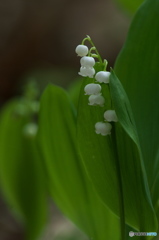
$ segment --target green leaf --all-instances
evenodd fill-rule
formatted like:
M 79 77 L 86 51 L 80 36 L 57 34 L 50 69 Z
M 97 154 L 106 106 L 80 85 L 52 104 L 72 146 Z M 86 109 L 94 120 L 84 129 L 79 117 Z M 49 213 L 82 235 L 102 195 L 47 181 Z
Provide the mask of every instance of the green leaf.
M 15 110 L 18 102 L 19 101 L 15 100 L 7 104 L 1 113 L 0 118 L 0 181 L 1 187 L 7 199 L 9 204 L 17 211 L 25 226 L 26 230 L 26 236 L 27 240 L 33 240 L 37 238 L 41 232 L 44 226 L 46 219 L 46 208 L 45 193 L 43 181 L 43 176 L 42 171 L 40 165 L 40 158 L 37 151 L 35 139 L 29 139 L 23 136 L 23 129 L 28 120 L 15 114 Z
M 132 115 L 129 108 L 128 100 L 121 86 L 116 80 L 115 76 L 112 76 L 113 79 L 111 85 L 111 92 L 113 92 L 113 98 L 116 104 L 116 107 L 119 113 L 119 122 L 121 121 L 123 128 L 117 123 L 112 125 L 114 129 L 116 125 L 117 133 L 115 138 L 114 133 L 110 136 L 103 136 L 95 134 L 95 123 L 100 122 L 104 120 L 104 112 L 112 107 L 110 100 L 109 88 L 107 84 L 102 84 L 102 95 L 105 97 L 106 101 L 104 108 L 99 106 L 92 106 L 88 105 L 88 96 L 84 96 L 84 87 L 89 83 L 95 81 L 92 79 L 86 78 L 83 83 L 79 100 L 78 119 L 77 123 L 78 127 L 78 141 L 81 155 L 90 178 L 95 188 L 105 205 L 106 205 L 117 215 L 121 218 L 121 231 L 124 232 L 125 222 L 131 226 L 139 230 L 145 231 L 149 230 L 152 231 L 152 229 L 156 230 L 156 220 L 148 190 L 147 189 L 146 180 L 143 171 L 143 167 L 140 161 L 140 152 L 138 149 L 138 142 L 136 133 L 132 121 Z M 148 218 L 142 215 L 141 212 L 147 213 Z M 139 194 L 134 194 L 133 189 L 137 192 L 139 191 Z
M 85 165 L 89 175 L 98 192 L 102 197 L 102 199 L 107 199 L 107 204 L 112 210 L 117 209 L 114 211 L 119 213 L 118 187 L 118 180 L 116 174 L 116 168 L 114 155 L 113 150 L 113 146 L 111 142 L 111 137 L 104 137 L 95 133 L 95 123 L 103 120 L 103 116 L 104 112 L 103 108 L 96 106 L 92 106 L 88 105 L 88 96 L 84 96 L 84 86 L 92 82 L 92 79 L 86 78 L 82 85 L 81 90 L 79 101 L 78 115 L 77 124 L 77 132 L 78 142 L 83 161 Z M 106 95 L 108 94 L 108 90 L 106 84 L 103 88 L 103 96 L 106 91 Z M 110 104 L 108 101 L 107 103 L 108 107 Z M 109 99 L 107 96 L 104 98 Z M 105 109 L 107 108 L 105 105 Z
M 121 125 L 115 124 L 115 137 L 117 144 L 118 160 L 120 165 L 120 169 L 122 178 L 122 185 L 124 197 L 124 202 L 125 212 L 126 218 L 131 215 L 131 221 L 135 222 L 131 227 L 135 227 L 137 226 L 140 231 L 156 231 L 157 227 L 157 222 L 152 203 L 146 175 L 143 160 L 139 142 L 134 119 L 129 101 L 125 92 L 120 82 L 112 70 L 110 78 L 110 87 L 111 95 L 114 107 Z M 133 194 L 135 190 L 137 194 Z M 140 213 L 144 212 L 144 216 Z
M 44 167 L 46 174 L 46 180 L 49 187 L 49 190 L 54 200 L 64 214 L 77 224 L 91 239 L 105 240 L 106 235 L 110 239 L 115 240 L 119 239 L 120 234 L 119 229 L 119 219 L 107 208 L 102 204 L 86 174 L 85 170 L 81 162 L 80 156 L 77 149 L 76 132 L 76 113 L 65 91 L 59 87 L 50 85 L 45 91 L 42 96 L 39 123 L 39 133 L 38 135 L 40 147 L 44 158 Z
M 159 98 L 159 80 L 158 82 L 159 70 L 158 66 L 159 58 L 159 45 L 158 41 L 159 35 L 159 0 L 147 0 L 142 6 L 136 14 L 133 21 L 125 44 L 117 60 L 115 67 L 116 73 L 121 81 L 128 96 L 132 107 L 139 137 L 140 142 L 149 185 L 153 200 L 153 204 L 156 205 L 159 198 L 159 194 L 155 195 L 158 191 L 159 180 L 158 176 L 159 170 L 159 147 L 159 126 L 158 122 L 159 116 L 158 106 Z
M 117 3 L 123 8 L 129 12 L 129 13 L 134 14 L 138 8 L 143 2 L 145 0 L 128 0 L 130 1 L 126 0 L 116 0 Z

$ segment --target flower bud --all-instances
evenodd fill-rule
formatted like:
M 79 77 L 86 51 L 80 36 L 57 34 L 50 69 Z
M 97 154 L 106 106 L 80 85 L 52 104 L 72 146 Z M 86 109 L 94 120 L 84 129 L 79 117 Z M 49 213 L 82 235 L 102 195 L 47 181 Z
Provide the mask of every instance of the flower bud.
M 117 122 L 118 120 L 115 110 L 108 110 L 104 113 L 104 117 L 106 121 L 111 122 Z
M 88 47 L 84 45 L 78 45 L 75 50 L 75 52 L 76 52 L 78 56 L 82 57 L 87 55 L 88 53 Z
M 97 122 L 95 125 L 95 132 L 98 134 L 102 134 L 100 135 L 105 136 L 111 134 L 112 125 L 109 123 Z
M 94 106 L 98 105 L 102 107 L 104 106 L 105 101 L 104 97 L 99 94 L 100 95 L 90 95 L 89 98 L 89 103 L 87 104 Z
M 83 56 L 85 57 L 82 57 L 80 61 L 81 65 L 81 66 L 86 67 L 93 67 L 95 65 L 95 61 L 93 57 Z
M 102 71 L 98 72 L 95 76 L 95 78 L 98 82 L 103 83 L 109 83 L 109 80 L 110 72 L 106 71 Z
M 101 86 L 99 84 L 89 83 L 91 84 L 87 84 L 84 89 L 85 93 L 85 95 L 98 95 L 101 91 Z

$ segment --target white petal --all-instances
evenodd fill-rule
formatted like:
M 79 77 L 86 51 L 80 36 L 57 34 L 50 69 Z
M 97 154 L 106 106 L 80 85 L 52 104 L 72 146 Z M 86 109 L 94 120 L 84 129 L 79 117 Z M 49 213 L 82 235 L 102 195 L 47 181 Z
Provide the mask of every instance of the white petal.
M 80 61 L 81 65 L 81 66 L 88 67 L 93 67 L 95 65 L 95 61 L 93 57 L 85 56 L 83 57 L 82 57 Z
M 95 132 L 98 134 L 100 134 L 104 136 L 111 134 L 112 125 L 109 123 L 97 122 L 95 125 Z
M 93 68 L 86 68 L 87 75 L 89 78 L 93 78 L 93 77 L 95 73 L 95 69 Z
M 84 45 L 78 45 L 75 50 L 75 52 L 76 52 L 78 56 L 82 57 L 87 55 L 88 53 L 88 47 Z
M 105 100 L 103 96 L 102 97 L 100 93 L 99 95 L 90 95 L 89 98 L 89 103 L 87 104 L 94 106 L 98 105 L 102 107 L 103 105 L 104 107 Z
M 108 110 L 104 113 L 104 117 L 106 121 L 110 122 L 114 121 L 112 122 L 117 122 L 118 120 L 115 110 Z
M 80 73 L 79 71 L 78 74 L 84 77 L 88 76 L 87 75 L 87 71 L 85 67 L 81 67 L 80 69 Z
M 101 91 L 101 86 L 99 84 L 89 83 L 91 84 L 87 84 L 84 89 L 85 93 L 85 95 L 93 95 L 91 94 L 95 95 L 99 94 Z
M 86 77 L 93 78 L 93 77 L 95 73 L 95 69 L 91 67 L 85 67 L 81 66 L 80 70 L 81 71 L 77 73 L 80 75 Z
M 103 83 L 109 83 L 110 72 L 106 71 L 102 71 L 98 72 L 95 76 L 95 78 L 98 82 Z

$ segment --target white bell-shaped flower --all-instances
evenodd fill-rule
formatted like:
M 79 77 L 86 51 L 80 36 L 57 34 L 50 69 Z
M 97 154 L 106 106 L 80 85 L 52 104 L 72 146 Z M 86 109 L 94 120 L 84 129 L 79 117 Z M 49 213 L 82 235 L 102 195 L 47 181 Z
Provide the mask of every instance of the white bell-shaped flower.
M 33 123 L 29 123 L 25 125 L 23 129 L 23 133 L 25 137 L 32 138 L 36 136 L 38 129 L 38 128 L 37 124 Z
M 76 52 L 78 56 L 82 57 L 87 55 L 88 53 L 88 47 L 84 45 L 78 45 L 75 50 L 75 52 Z
M 99 84 L 89 83 L 91 84 L 87 84 L 84 89 L 85 93 L 85 95 L 96 95 L 100 94 L 101 90 L 101 86 Z
M 109 83 L 110 72 L 106 71 L 99 71 L 95 76 L 95 78 L 98 82 L 103 83 Z
M 84 67 L 80 67 L 80 72 L 78 72 L 78 74 L 84 77 L 88 76 L 87 75 L 87 69 Z
M 80 61 L 81 65 L 82 66 L 88 68 L 86 67 L 90 68 L 88 67 L 93 67 L 95 65 L 95 61 L 93 57 L 85 56 L 83 57 L 82 57 Z
M 89 103 L 87 104 L 94 106 L 98 105 L 102 107 L 104 106 L 105 100 L 103 96 L 100 95 L 102 94 L 97 94 L 99 95 L 90 95 L 88 101 L 89 99 Z
M 97 134 L 101 134 L 103 136 L 110 135 L 111 133 L 112 125 L 109 123 L 97 122 L 95 125 L 95 131 Z
M 83 65 L 80 69 L 80 72 L 78 74 L 84 77 L 86 77 L 93 78 L 93 77 L 95 73 L 95 69 L 91 67 L 83 67 Z
M 104 119 L 109 122 L 117 122 L 118 120 L 115 110 L 109 110 L 105 111 L 104 115 Z

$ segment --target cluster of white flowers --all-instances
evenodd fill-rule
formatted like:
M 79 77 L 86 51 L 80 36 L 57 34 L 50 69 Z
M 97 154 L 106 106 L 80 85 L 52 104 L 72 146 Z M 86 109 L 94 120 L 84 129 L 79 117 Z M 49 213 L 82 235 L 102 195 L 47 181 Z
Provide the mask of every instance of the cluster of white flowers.
M 108 110 L 104 112 L 104 121 L 107 121 L 105 122 L 97 122 L 95 125 L 95 132 L 98 134 L 100 134 L 104 136 L 112 134 L 111 133 L 112 125 L 108 122 L 116 122 L 118 121 L 117 116 L 115 110 Z
M 96 81 L 100 83 L 109 83 L 109 80 L 110 72 L 104 71 L 100 71 L 95 75 L 95 71 L 94 67 L 95 63 L 95 59 L 93 57 L 89 56 L 87 56 L 89 52 L 89 50 L 87 46 L 83 45 L 78 45 L 75 50 L 78 56 L 82 57 L 80 61 L 81 65 L 79 75 L 84 76 L 82 77 L 86 77 L 93 78 L 95 76 Z
M 105 100 L 103 96 L 102 95 L 101 90 L 102 88 L 100 84 L 92 83 L 88 84 L 87 84 L 84 89 L 85 93 L 85 95 L 90 95 L 88 99 L 89 101 L 89 103 L 87 104 L 94 106 L 98 105 L 102 107 L 104 106 Z
M 83 45 L 78 45 L 75 50 L 76 54 L 81 57 L 80 63 L 81 65 L 79 75 L 83 76 L 84 77 L 95 78 L 96 83 L 91 83 L 86 85 L 84 89 L 85 95 L 89 95 L 88 102 L 89 105 L 96 106 L 104 107 L 105 102 L 105 98 L 103 97 L 101 92 L 102 88 L 101 84 L 105 83 L 106 84 L 110 83 L 109 82 L 110 72 L 106 71 L 100 71 L 96 73 L 94 68 L 95 64 L 95 59 L 91 56 L 86 56 L 89 54 L 89 50 L 87 46 Z M 116 122 L 118 121 L 115 110 L 108 110 L 104 112 L 104 121 L 102 122 L 97 122 L 95 125 L 95 132 L 104 136 L 112 134 L 111 133 L 112 125 L 108 122 Z
M 85 55 L 87 55 L 89 51 L 87 46 L 83 45 L 78 45 L 76 48 L 76 52 L 78 55 L 78 56 L 82 57 L 80 61 L 81 65 L 79 75 L 84 76 L 82 77 L 86 77 L 93 78 L 93 77 L 95 73 L 94 64 L 95 66 L 95 61 L 93 57 L 87 56 Z

